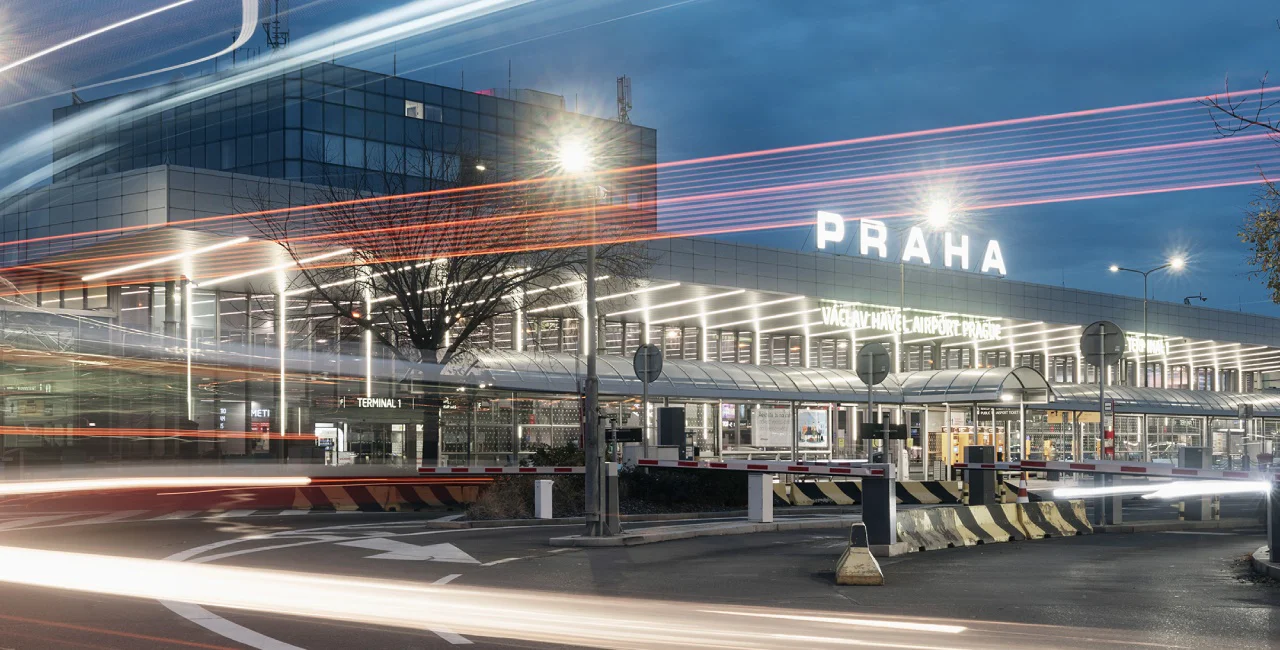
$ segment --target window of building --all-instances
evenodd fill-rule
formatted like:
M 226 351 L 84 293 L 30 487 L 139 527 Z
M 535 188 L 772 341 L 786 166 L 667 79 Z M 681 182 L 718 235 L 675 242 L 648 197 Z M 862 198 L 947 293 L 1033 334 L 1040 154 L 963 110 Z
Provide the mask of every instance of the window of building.
M 1044 361 L 1044 356 L 1040 353 L 1021 353 L 1014 356 L 1014 367 L 1029 367 L 1042 374 L 1045 374 Z
M 737 356 L 736 345 L 737 347 L 736 333 L 729 331 L 721 331 L 719 337 L 719 361 L 733 363 L 737 362 Z
M 1184 365 L 1174 365 L 1169 367 L 1168 387 L 1172 389 L 1190 389 L 1190 372 L 1188 366 Z
M 1238 380 L 1239 374 L 1237 369 L 1223 369 L 1219 371 L 1218 384 L 1218 390 L 1225 391 L 1238 391 Z
M 1194 390 L 1199 390 L 1210 391 L 1215 390 L 1214 385 L 1214 369 L 1211 367 L 1201 367 L 1195 369 L 1194 386 Z
M 1077 379 L 1076 372 L 1076 367 L 1077 359 L 1073 356 L 1055 356 L 1051 358 L 1051 365 L 1049 378 L 1051 382 L 1065 384 L 1076 383 Z
M 629 322 L 624 324 L 624 355 L 632 355 L 638 348 L 642 341 L 642 324 Z
M 980 353 L 980 367 L 987 367 L 991 368 L 998 367 L 1010 367 L 1010 352 L 1007 350 L 988 350 Z
M 1163 363 L 1153 362 L 1146 363 L 1145 381 L 1144 386 L 1158 388 L 1163 388 L 1164 368 Z
M 750 332 L 738 332 L 737 337 L 738 363 L 748 364 L 753 363 L 753 351 L 754 335 Z
M 942 348 L 941 355 L 942 369 L 963 369 L 973 367 L 972 348 L 964 347 L 962 348 Z
M 434 122 L 443 122 L 443 110 L 438 106 L 427 105 L 422 102 L 413 100 L 405 100 L 405 104 L 404 117 L 409 118 Z

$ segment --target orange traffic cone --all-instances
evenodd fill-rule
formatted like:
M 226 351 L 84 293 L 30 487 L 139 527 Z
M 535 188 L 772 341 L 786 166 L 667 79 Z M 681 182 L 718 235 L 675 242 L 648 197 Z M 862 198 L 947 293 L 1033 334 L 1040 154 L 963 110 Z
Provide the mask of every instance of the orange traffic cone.
M 1029 503 L 1029 499 L 1027 481 L 1027 473 L 1023 471 L 1020 478 L 1018 489 L 1018 495 L 1015 502 L 1021 504 L 1025 503 Z

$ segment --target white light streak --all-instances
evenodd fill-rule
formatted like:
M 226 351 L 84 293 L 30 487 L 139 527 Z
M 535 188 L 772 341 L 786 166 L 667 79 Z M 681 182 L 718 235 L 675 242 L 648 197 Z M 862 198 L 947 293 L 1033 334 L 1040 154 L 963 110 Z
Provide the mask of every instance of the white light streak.
M 7 64 L 0 67 L 0 74 L 4 72 L 75 44 L 118 28 L 147 18 L 195 1 L 196 0 L 180 0 L 175 2 L 131 17 L 86 33 L 42 50 Z
M 189 259 L 193 257 L 250 241 L 248 237 L 240 237 L 235 239 L 188 251 L 182 251 L 149 260 L 83 276 L 81 280 L 87 282 L 122 274 L 171 262 Z M 143 291 L 133 293 L 147 293 Z
M 221 277 L 209 281 L 198 283 L 198 287 L 205 288 L 218 284 L 275 271 L 283 271 L 315 262 L 351 253 L 353 249 L 345 248 L 294 261 L 288 262 Z
M 0 496 L 64 493 L 109 490 L 143 489 L 253 487 L 296 487 L 309 485 L 312 479 L 303 476 L 285 477 L 234 477 L 206 476 L 202 477 L 143 477 L 7 482 L 0 482 Z
M 716 299 L 745 293 L 746 289 L 738 289 L 730 291 L 694 298 L 679 300 L 646 307 L 641 307 L 607 314 L 607 317 L 622 315 L 644 311 L 660 309 Z
M 1203 481 L 1178 481 L 1162 485 L 1156 490 L 1148 494 L 1143 495 L 1143 499 L 1176 499 L 1191 496 L 1252 493 L 1267 493 L 1270 488 L 1270 483 L 1266 481 L 1201 480 Z

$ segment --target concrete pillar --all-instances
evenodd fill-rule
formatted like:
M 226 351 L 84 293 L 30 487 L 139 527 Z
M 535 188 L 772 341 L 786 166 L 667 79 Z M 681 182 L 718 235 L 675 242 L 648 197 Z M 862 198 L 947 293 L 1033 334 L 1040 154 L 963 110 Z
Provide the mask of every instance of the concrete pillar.
M 750 473 L 748 477 L 748 521 L 754 523 L 771 523 L 773 519 L 773 492 L 774 474 Z

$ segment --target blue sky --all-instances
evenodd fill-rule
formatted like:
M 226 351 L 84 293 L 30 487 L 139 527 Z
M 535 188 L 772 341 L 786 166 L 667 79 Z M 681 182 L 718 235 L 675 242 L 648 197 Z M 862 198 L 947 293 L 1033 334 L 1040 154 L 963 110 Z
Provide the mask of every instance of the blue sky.
M 1280 49 L 1279 10 L 1270 2 L 1236 0 L 1229 9 L 1193 0 L 1070 3 L 818 0 L 699 0 L 611 22 L 601 22 L 674 2 L 556 0 L 535 22 L 498 23 L 448 43 L 406 42 L 398 45 L 400 71 L 422 67 L 406 76 L 457 86 L 464 73 L 468 89 L 506 86 L 509 60 L 514 85 L 563 94 L 584 111 L 604 116 L 614 113 L 614 78 L 623 73 L 633 78 L 635 122 L 658 129 L 661 161 L 1212 93 L 1220 88 L 1226 73 L 1246 85 L 1263 74 Z M 1203 292 L 1212 307 L 1280 315 L 1259 282 L 1246 278 L 1245 251 L 1235 234 L 1253 190 L 1238 188 L 1007 209 L 975 215 L 969 232 L 1002 240 L 1011 278 L 1140 296 L 1141 278 L 1113 276 L 1104 269 L 1112 262 L 1138 267 L 1158 264 L 1171 250 L 1188 250 L 1191 266 L 1180 276 L 1153 276 L 1153 295 L 1168 301 Z M 154 51 L 121 42 L 113 55 L 98 54 L 80 73 L 91 77 L 176 59 L 227 41 L 236 12 L 209 4 L 165 26 L 163 33 L 184 44 Z M 299 9 L 292 22 L 295 36 L 397 4 L 388 0 L 354 3 L 332 0 Z M 48 123 L 50 108 L 66 101 L 62 98 L 13 110 L 0 128 L 0 141 L 10 140 L 19 131 Z M 799 247 L 809 233 L 798 231 L 740 236 L 747 241 Z M 392 47 L 343 61 L 390 73 Z M 64 3 L 69 10 L 91 12 L 94 2 Z M 79 15 L 68 24 L 93 24 L 92 16 Z M 124 3 L 106 0 L 102 8 L 120 10 Z M 71 52 L 60 65 L 75 63 Z

